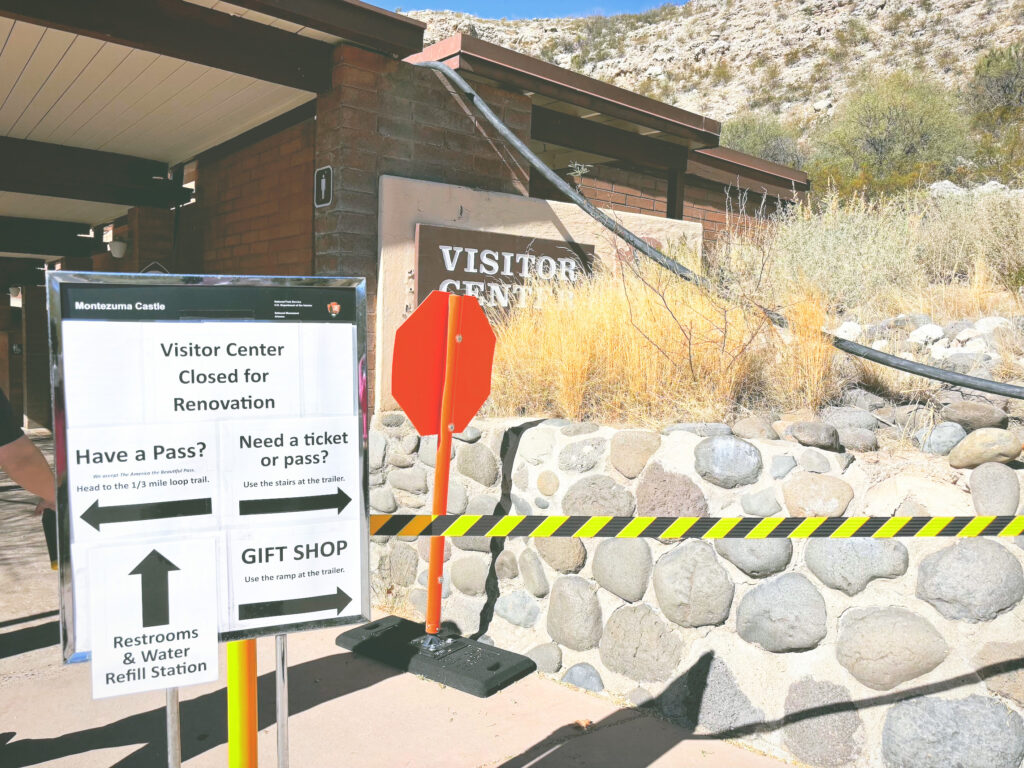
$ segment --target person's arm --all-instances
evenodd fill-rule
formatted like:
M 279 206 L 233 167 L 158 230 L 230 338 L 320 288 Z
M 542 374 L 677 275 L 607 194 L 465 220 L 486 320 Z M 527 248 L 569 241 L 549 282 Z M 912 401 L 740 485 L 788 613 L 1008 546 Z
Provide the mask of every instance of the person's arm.
M 55 484 L 53 475 L 45 458 L 28 437 L 23 435 L 14 441 L 0 446 L 0 465 L 15 482 L 29 492 L 41 497 L 44 504 L 55 509 Z

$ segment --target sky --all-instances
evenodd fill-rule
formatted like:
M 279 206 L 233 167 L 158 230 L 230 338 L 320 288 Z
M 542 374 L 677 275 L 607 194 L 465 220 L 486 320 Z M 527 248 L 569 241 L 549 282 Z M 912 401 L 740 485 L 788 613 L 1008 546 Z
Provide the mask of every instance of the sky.
M 503 3 L 492 0 L 409 0 L 399 8 L 393 6 L 393 10 L 449 10 L 467 13 L 484 18 L 553 18 L 569 16 L 606 15 L 640 12 L 664 4 L 664 0 L 517 0 L 513 2 Z

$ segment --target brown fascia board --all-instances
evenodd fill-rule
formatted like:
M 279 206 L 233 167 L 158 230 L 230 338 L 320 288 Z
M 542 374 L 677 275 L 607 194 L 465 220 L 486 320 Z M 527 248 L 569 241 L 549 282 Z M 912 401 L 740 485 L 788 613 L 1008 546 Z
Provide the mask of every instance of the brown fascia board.
M 763 177 L 758 178 L 737 168 L 732 172 L 691 160 L 688 164 L 683 184 L 701 186 L 711 189 L 720 190 L 724 187 L 790 200 L 800 197 L 806 190 L 794 184 L 786 185 L 766 181 Z
M 802 171 L 735 150 L 719 146 L 691 151 L 688 163 L 688 172 L 698 175 L 705 175 L 698 167 L 709 173 L 716 169 L 733 178 L 738 177 L 744 182 L 740 185 L 754 189 L 759 182 L 764 185 L 781 187 L 791 194 L 794 189 L 799 192 L 809 190 L 810 186 L 808 175 Z
M 327 33 L 373 49 L 400 56 L 405 56 L 421 51 L 423 46 L 423 35 L 427 25 L 415 19 L 356 0 L 233 0 L 233 4 Z
M 458 71 L 467 71 L 499 83 L 542 94 L 561 101 L 583 107 L 686 139 L 691 148 L 716 147 L 721 127 L 719 122 L 565 69 L 541 60 L 462 34 L 456 34 L 404 59 L 411 63 L 434 61 L 443 63 Z

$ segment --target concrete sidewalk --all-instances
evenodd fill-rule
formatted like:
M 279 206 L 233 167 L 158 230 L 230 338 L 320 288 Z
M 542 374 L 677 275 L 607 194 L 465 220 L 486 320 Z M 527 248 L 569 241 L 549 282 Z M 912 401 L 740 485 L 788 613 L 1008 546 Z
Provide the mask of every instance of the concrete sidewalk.
M 339 629 L 289 635 L 291 765 L 296 768 L 337 766 L 347 768 L 548 768 L 657 766 L 661 768 L 777 768 L 786 764 L 725 742 L 696 738 L 668 723 L 535 674 L 485 701 L 338 650 L 334 643 Z M 163 692 L 156 692 L 92 701 L 88 664 L 62 666 L 58 647 L 56 574 L 50 569 L 40 524 L 27 493 L 0 490 L 0 766 L 7 768 L 35 765 L 80 768 L 107 766 L 159 767 L 165 759 Z M 186 766 L 227 766 L 223 651 L 220 683 L 182 689 L 182 751 Z M 259 641 L 259 744 L 261 765 L 276 766 L 272 638 Z

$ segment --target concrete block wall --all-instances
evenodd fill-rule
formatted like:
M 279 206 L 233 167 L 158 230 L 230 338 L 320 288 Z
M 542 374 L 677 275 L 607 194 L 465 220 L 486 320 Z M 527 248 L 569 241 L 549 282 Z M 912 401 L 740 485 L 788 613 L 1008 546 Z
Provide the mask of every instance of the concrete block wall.
M 1024 759 L 1024 680 L 1020 606 L 1024 591 L 1022 539 L 883 539 L 660 542 L 642 539 L 462 539 L 448 540 L 442 617 L 463 632 L 535 658 L 542 673 L 650 711 L 702 734 L 742 739 L 758 749 L 805 765 L 904 768 L 962 765 L 1017 768 Z M 448 514 L 801 516 L 817 509 L 851 515 L 972 514 L 972 498 L 959 477 L 879 475 L 877 463 L 844 453 L 805 447 L 791 440 L 703 436 L 713 425 L 687 425 L 662 433 L 538 419 L 481 421 L 455 440 Z M 401 412 L 377 414 L 370 435 L 371 509 L 382 513 L 430 511 L 435 443 L 418 437 Z M 371 544 L 371 581 L 376 605 L 421 621 L 426 601 L 427 539 L 375 537 Z

